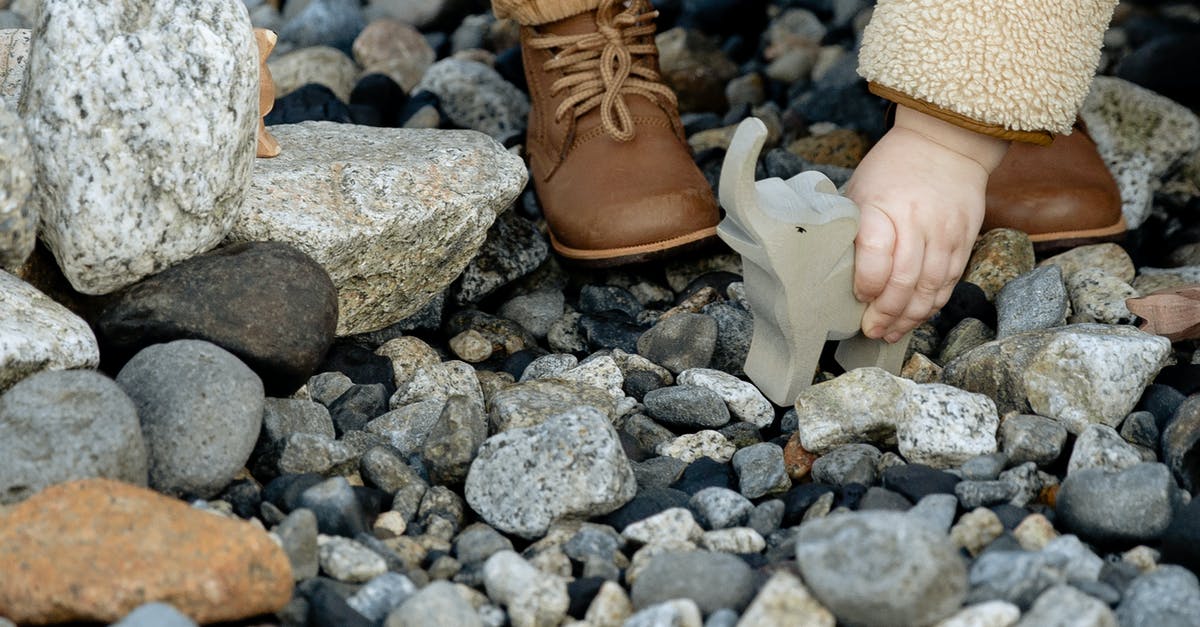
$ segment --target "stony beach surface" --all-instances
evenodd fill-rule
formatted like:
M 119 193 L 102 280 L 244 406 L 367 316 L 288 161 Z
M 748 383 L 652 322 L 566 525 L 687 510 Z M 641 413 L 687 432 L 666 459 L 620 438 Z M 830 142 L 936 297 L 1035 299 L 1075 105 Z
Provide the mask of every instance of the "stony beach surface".
M 1118 183 L 1131 232 L 1125 241 L 1037 253 L 1025 233 L 998 229 L 982 235 L 949 304 L 915 332 L 903 373 L 823 367 L 793 406 L 773 406 L 741 372 L 753 329 L 737 256 L 718 246 L 692 257 L 604 272 L 575 269 L 553 257 L 522 155 L 528 105 L 514 23 L 496 20 L 478 0 L 197 0 L 0 0 L 0 537 L 0 624 L 383 626 L 753 627 L 858 625 L 1183 627 L 1200 623 L 1200 355 L 1195 344 L 1143 332 L 1125 300 L 1200 280 L 1200 11 L 1190 2 L 1122 2 L 1107 33 L 1098 79 L 1080 114 Z M 884 106 L 856 76 L 856 43 L 874 4 L 866 0 L 670 0 L 658 2 L 660 63 L 680 102 L 694 158 L 714 185 L 735 124 L 754 115 L 770 129 L 759 178 L 820 170 L 840 185 L 883 131 Z M 253 159 L 256 61 L 250 25 L 275 29 L 280 41 L 268 62 L 279 96 L 266 121 L 283 150 L 277 159 Z

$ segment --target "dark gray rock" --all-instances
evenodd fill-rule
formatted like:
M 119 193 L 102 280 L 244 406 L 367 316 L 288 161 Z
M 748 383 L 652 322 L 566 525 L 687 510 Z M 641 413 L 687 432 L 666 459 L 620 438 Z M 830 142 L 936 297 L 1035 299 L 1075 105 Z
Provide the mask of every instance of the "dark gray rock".
M 796 560 L 804 579 L 818 600 L 844 622 L 867 624 L 930 624 L 949 616 L 961 606 L 967 592 L 967 567 L 947 536 L 904 514 L 895 512 L 871 511 L 829 516 L 802 524 L 796 536 Z
M 772 443 L 761 443 L 738 450 L 733 456 L 732 463 L 738 477 L 740 491 L 746 498 L 754 499 L 768 494 L 786 491 L 792 485 L 786 472 L 782 448 Z
M 290 562 L 294 580 L 299 581 L 316 577 L 319 568 L 318 553 L 318 529 L 317 518 L 310 509 L 295 509 L 272 530 L 280 538 L 282 547 Z
M 265 398 L 262 430 L 260 436 L 262 441 L 270 443 L 283 439 L 295 433 L 304 433 L 333 439 L 335 435 L 334 425 L 328 409 L 320 403 L 300 399 L 280 398 Z
M 690 509 L 697 514 L 697 521 L 706 528 L 712 530 L 743 526 L 755 508 L 754 504 L 748 499 L 737 492 L 726 488 L 718 487 L 709 487 L 699 491 L 692 496 L 688 504 Z
M 552 324 L 557 319 L 563 314 L 565 299 L 563 292 L 557 289 L 545 289 L 528 294 L 519 295 L 505 302 L 498 310 L 499 315 L 518 323 L 536 338 L 541 339 L 546 338 Z
M 633 462 L 633 468 L 638 484 L 639 490 L 650 488 L 666 488 L 676 482 L 682 475 L 688 464 L 682 460 L 667 456 L 658 456 L 639 462 Z
M 634 295 L 624 288 L 610 285 L 586 285 L 580 288 L 578 310 L 585 314 L 596 314 L 611 311 L 622 312 L 635 320 L 644 308 Z
M 338 436 L 353 430 L 361 430 L 375 418 L 387 412 L 389 396 L 388 390 L 383 384 L 353 385 L 327 406 Z
M 1008 456 L 1003 453 L 993 453 L 995 454 L 977 456 L 963 463 L 960 470 L 964 479 L 969 480 L 985 481 L 997 479 L 1008 463 Z
M 455 297 L 458 304 L 475 304 L 509 283 L 531 273 L 545 261 L 549 253 L 549 246 L 546 239 L 532 222 L 523 218 L 513 211 L 508 211 L 500 216 L 488 231 L 487 238 L 477 254 L 468 264 L 461 277 L 461 282 Z M 558 301 L 558 310 L 547 320 L 548 310 L 537 318 L 541 321 L 530 332 L 537 336 L 536 330 L 542 331 L 540 337 L 544 337 L 550 322 L 562 313 L 562 303 Z M 549 310 L 553 310 L 553 294 Z
M 711 362 L 711 367 L 736 376 L 744 375 L 744 365 L 749 352 L 750 343 L 753 335 L 753 317 L 747 310 L 723 302 L 708 304 L 701 312 L 713 318 L 717 324 L 717 338 Z
M 362 477 L 367 485 L 373 486 L 390 494 L 394 494 L 411 486 L 419 486 L 422 495 L 427 486 L 426 482 L 407 463 L 395 450 L 387 446 L 375 446 L 370 448 L 361 456 L 359 470 Z
M 968 604 L 995 600 L 1009 601 L 1026 611 L 1046 589 L 1066 582 L 1068 557 L 1062 555 L 1019 551 L 989 550 L 979 556 L 971 566 L 969 576 L 971 589 L 967 599 Z
M 309 510 L 315 515 L 320 532 L 329 535 L 338 535 L 350 538 L 368 529 L 367 515 L 353 488 L 344 477 L 334 477 L 304 490 L 299 499 L 299 506 Z
M 786 507 L 784 501 L 777 499 L 773 499 L 761 503 L 754 508 L 745 524 L 764 537 L 769 536 L 780 528 L 783 522 Z
M 135 403 L 149 455 L 149 485 L 163 493 L 209 498 L 219 493 L 248 461 L 261 428 L 264 404 L 263 387 L 258 375 L 230 353 L 210 343 L 196 340 L 179 340 L 147 347 L 137 354 L 121 370 L 116 380 Z
M 354 40 L 366 25 L 360 4 L 355 0 L 309 0 L 301 10 L 288 20 L 280 29 L 279 36 L 281 41 L 291 43 L 297 48 L 324 45 L 334 47 L 349 53 Z
M 724 400 L 715 392 L 706 388 L 689 385 L 677 385 L 660 388 L 647 393 L 643 401 L 650 416 L 659 422 L 674 425 L 696 428 L 711 428 L 725 426 L 730 420 L 730 413 Z
M 492 555 L 500 551 L 513 549 L 512 542 L 487 524 L 477 523 L 468 527 L 458 534 L 454 541 L 454 556 L 466 567 L 481 565 Z
M 861 498 L 856 509 L 863 511 L 872 510 L 907 511 L 912 507 L 912 503 L 905 497 L 895 492 L 876 486 L 871 486 Z
M 1200 396 L 1192 396 L 1181 405 L 1163 432 L 1161 445 L 1163 460 L 1171 469 L 1174 475 L 1184 489 L 1194 492 L 1200 489 Z
M 1156 463 L 1140 463 L 1118 473 L 1113 473 L 1095 468 L 1080 470 L 1068 476 L 1059 489 L 1056 502 L 1058 518 L 1063 527 L 1090 542 L 1149 542 L 1159 539 L 1170 523 L 1178 498 L 1176 486 L 1167 467 Z
M 455 126 L 483 132 L 502 143 L 525 131 L 529 110 L 529 98 L 489 66 L 473 61 L 452 58 L 441 60 L 429 68 L 412 91 L 414 95 L 424 90 L 438 96 L 441 110 Z
M 144 486 L 147 482 L 147 451 L 134 404 L 115 382 L 93 371 L 43 371 L 19 382 L 0 397 L 0 504 L 15 503 L 50 485 L 76 479 L 104 477 Z
M 639 338 L 637 344 L 637 352 L 675 374 L 691 368 L 709 367 L 716 345 L 718 329 L 716 320 L 704 314 L 679 313 L 659 322 Z
M 654 557 L 639 574 L 631 590 L 631 599 L 636 609 L 641 609 L 663 602 L 675 599 L 692 599 L 704 614 L 709 614 L 721 608 L 743 609 L 753 597 L 755 590 L 754 574 L 745 562 L 733 555 L 703 551 L 680 552 L 670 552 Z
M 813 462 L 811 472 L 813 480 L 819 483 L 837 486 L 842 486 L 853 483 L 869 486 L 877 483 L 878 476 L 877 467 L 881 454 L 880 450 L 867 443 L 840 445 Z
M 1060 267 L 1054 264 L 1036 268 L 1008 282 L 1000 291 L 996 298 L 997 320 L 997 337 L 1002 338 L 1022 332 L 1043 329 L 1064 324 L 1069 302 Z
M 465 480 L 470 466 L 488 433 L 487 420 L 482 411 L 464 396 L 451 396 L 447 401 L 438 420 L 429 432 L 422 450 L 422 459 L 432 481 L 441 484 L 459 484 Z
M 586 563 L 596 560 L 613 563 L 617 552 L 624 545 L 624 541 L 614 528 L 604 525 L 599 525 L 585 522 L 580 528 L 562 547 L 564 554 L 577 562 Z
M 1133 411 L 1121 425 L 1120 434 L 1125 440 L 1133 444 L 1154 450 L 1158 450 L 1161 435 L 1155 415 L 1148 411 Z
M 1054 462 L 1061 454 L 1066 442 L 1068 434 L 1066 427 L 1054 420 L 1040 416 L 1029 414 L 1018 414 L 1007 417 L 1000 425 L 999 436 L 1002 451 L 1013 464 L 1032 462 L 1044 467 Z
M 206 340 L 234 354 L 259 375 L 268 395 L 288 397 L 309 378 L 324 358 L 333 341 L 338 319 L 337 291 L 326 271 L 312 258 L 289 244 L 274 242 L 252 242 L 223 247 L 179 263 L 124 290 L 105 308 L 94 324 L 106 369 L 118 370 L 136 353 L 147 346 L 182 339 Z

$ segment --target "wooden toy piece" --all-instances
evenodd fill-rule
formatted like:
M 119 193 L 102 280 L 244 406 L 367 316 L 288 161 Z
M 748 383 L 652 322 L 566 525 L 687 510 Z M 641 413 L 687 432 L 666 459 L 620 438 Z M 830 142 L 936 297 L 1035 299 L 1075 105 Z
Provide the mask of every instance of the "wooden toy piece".
M 1200 285 L 1189 284 L 1182 286 L 1160 290 L 1141 297 L 1126 299 L 1126 305 L 1130 312 L 1142 319 L 1139 328 L 1146 332 L 1163 336 L 1175 342 L 1200 338 Z
M 260 118 L 258 123 L 256 156 L 262 158 L 274 157 L 280 154 L 281 150 L 280 146 L 274 137 L 270 135 L 266 128 L 262 118 L 272 110 L 275 98 L 275 88 L 271 74 L 266 62 L 277 41 L 277 34 L 269 29 L 259 28 L 254 28 L 254 35 L 259 53 L 260 86 L 259 93 L 259 108 Z
M 841 340 L 835 357 L 846 369 L 875 365 L 897 374 L 902 367 L 909 336 L 894 344 L 866 338 L 859 332 L 865 306 L 853 297 L 854 241 L 857 233 L 859 210 L 853 202 L 841 196 L 830 180 L 817 171 L 804 172 L 786 181 L 776 178 L 755 182 L 755 166 L 767 134 L 765 124 L 751 117 L 740 124 L 724 159 L 719 188 L 720 201 L 727 214 L 718 227 L 718 235 L 742 257 L 746 293 L 754 318 L 754 331 L 745 371 L 766 396 L 781 407 L 793 403 L 800 391 L 810 385 L 826 340 Z

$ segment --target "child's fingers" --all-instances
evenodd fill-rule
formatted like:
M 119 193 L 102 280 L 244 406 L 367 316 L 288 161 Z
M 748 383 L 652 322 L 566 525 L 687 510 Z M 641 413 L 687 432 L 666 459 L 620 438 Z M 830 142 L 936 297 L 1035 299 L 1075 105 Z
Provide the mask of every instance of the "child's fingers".
M 892 272 L 893 261 L 892 257 L 896 235 L 895 229 L 889 217 L 882 211 L 873 205 L 863 205 L 860 210 L 860 226 L 855 242 L 855 262 L 854 295 L 861 302 L 870 302 L 883 291 Z
M 878 338 L 883 337 L 894 321 L 902 315 L 907 308 L 922 272 L 925 241 L 914 234 L 900 234 L 897 241 L 892 267 L 892 271 L 882 292 L 868 307 L 865 313 L 862 327 L 867 337 Z
M 940 292 L 944 289 L 950 264 L 951 254 L 949 248 L 935 248 L 929 247 L 922 263 L 921 273 L 908 304 L 901 316 L 890 325 L 884 337 L 888 342 L 895 342 L 930 316 L 938 306 L 937 301 Z

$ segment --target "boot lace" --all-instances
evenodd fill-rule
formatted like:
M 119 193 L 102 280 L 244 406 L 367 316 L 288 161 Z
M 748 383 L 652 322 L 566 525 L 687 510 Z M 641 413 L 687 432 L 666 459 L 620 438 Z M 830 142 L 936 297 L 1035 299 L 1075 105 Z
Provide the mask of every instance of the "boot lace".
M 649 64 L 636 63 L 638 58 L 657 55 L 657 49 L 652 39 L 655 29 L 654 20 L 659 13 L 650 9 L 644 0 L 635 0 L 627 5 L 621 0 L 603 0 L 597 12 L 597 32 L 576 35 L 543 35 L 531 39 L 530 46 L 536 49 L 558 49 L 557 55 L 543 65 L 547 71 L 561 70 L 564 75 L 551 85 L 551 94 L 556 95 L 565 90 L 569 94 L 557 108 L 555 114 L 556 123 L 570 114 L 574 120 L 596 108 L 600 108 L 602 127 L 609 136 L 620 141 L 631 141 L 635 135 L 634 122 L 625 99 L 625 95 L 640 95 L 656 103 L 662 98 L 675 107 L 677 97 L 661 80 L 659 73 Z

